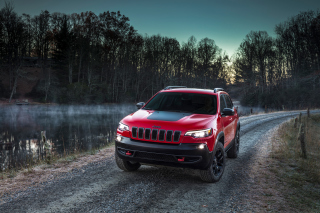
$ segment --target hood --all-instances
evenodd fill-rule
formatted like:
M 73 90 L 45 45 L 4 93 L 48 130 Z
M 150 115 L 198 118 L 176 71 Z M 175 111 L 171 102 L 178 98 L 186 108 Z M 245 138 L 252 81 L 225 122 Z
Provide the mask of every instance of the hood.
M 123 123 L 129 125 L 130 129 L 134 126 L 135 127 L 139 127 L 155 129 L 155 128 L 160 129 L 165 129 L 178 130 L 184 132 L 189 130 L 193 130 L 202 129 L 211 121 L 216 118 L 216 115 L 196 114 L 180 112 L 161 111 L 147 110 L 139 110 L 134 113 L 129 115 L 122 120 Z

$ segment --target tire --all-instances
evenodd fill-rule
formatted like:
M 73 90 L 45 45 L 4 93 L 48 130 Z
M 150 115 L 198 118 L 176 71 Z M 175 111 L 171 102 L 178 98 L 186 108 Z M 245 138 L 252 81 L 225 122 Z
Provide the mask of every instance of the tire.
M 200 176 L 203 181 L 212 183 L 217 182 L 219 181 L 223 174 L 225 167 L 225 156 L 224 147 L 222 143 L 220 142 L 219 141 L 215 148 L 212 161 L 211 162 L 209 167 L 205 170 L 200 170 Z
M 239 153 L 240 139 L 240 133 L 239 129 L 237 129 L 234 140 L 234 143 L 230 150 L 227 152 L 227 156 L 230 158 L 237 158 Z
M 138 162 L 133 162 L 124 160 L 119 157 L 117 153 L 115 153 L 115 158 L 117 166 L 121 169 L 127 172 L 135 171 L 140 168 L 141 164 Z

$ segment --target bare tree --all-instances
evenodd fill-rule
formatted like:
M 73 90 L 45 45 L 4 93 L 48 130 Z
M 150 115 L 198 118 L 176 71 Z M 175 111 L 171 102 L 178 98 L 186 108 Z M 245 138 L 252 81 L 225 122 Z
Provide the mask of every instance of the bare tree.
M 199 67 L 198 74 L 203 77 L 203 83 L 204 83 L 203 87 L 206 88 L 207 86 L 207 78 L 210 77 L 215 78 L 219 77 L 217 72 L 216 74 L 212 68 L 213 61 L 214 61 L 218 53 L 219 49 L 216 45 L 213 39 L 205 38 L 200 41 L 198 45 L 198 49 L 197 54 L 198 52 Z
M 10 77 L 10 88 L 11 92 L 9 102 L 11 102 L 13 95 L 16 91 L 18 79 L 21 75 L 20 70 L 23 55 L 25 54 L 26 46 L 25 24 L 22 20 L 22 18 L 17 15 L 14 11 L 13 4 L 6 2 L 4 8 L 0 11 L 1 29 L 3 37 L 2 43 L 4 44 L 3 55 L 3 59 L 6 65 L 9 69 Z

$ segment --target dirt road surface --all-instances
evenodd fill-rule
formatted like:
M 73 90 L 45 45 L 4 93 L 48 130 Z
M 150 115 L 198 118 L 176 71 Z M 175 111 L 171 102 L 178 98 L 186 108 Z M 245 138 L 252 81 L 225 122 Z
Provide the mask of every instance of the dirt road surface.
M 138 171 L 129 173 L 124 172 L 117 167 L 114 160 L 114 154 L 110 155 L 103 160 L 72 171 L 57 179 L 43 183 L 41 186 L 33 187 L 3 200 L 0 206 L 0 212 L 117 212 L 247 212 L 254 211 L 251 206 L 246 194 L 253 180 L 250 176 L 250 165 L 257 159 L 269 153 L 261 151 L 261 147 L 265 147 L 268 142 L 268 137 L 277 126 L 283 122 L 298 115 L 298 112 L 281 112 L 241 117 L 241 132 L 240 153 L 238 159 L 231 159 L 227 158 L 225 171 L 221 180 L 214 184 L 202 182 L 196 170 L 166 167 L 158 167 L 143 165 Z M 115 152 L 112 147 L 109 152 Z

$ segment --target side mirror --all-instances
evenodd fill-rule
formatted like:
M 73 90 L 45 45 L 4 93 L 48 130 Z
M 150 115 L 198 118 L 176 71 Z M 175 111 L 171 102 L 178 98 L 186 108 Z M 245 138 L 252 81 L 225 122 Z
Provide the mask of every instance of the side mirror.
M 224 108 L 222 114 L 223 115 L 227 116 L 234 115 L 234 110 L 230 108 Z
M 145 104 L 144 102 L 140 102 L 136 104 L 137 108 L 137 109 L 141 109 Z

